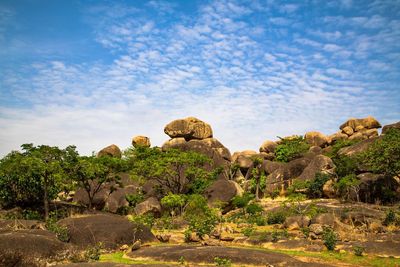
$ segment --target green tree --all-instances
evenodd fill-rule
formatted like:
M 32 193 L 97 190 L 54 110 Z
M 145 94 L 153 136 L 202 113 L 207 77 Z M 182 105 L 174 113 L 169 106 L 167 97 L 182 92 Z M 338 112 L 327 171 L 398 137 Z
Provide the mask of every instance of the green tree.
M 251 182 L 253 189 L 254 187 L 256 201 L 258 201 L 259 200 L 260 190 L 264 190 L 266 186 L 266 176 L 264 171 L 262 167 L 263 159 L 257 156 L 252 158 L 253 164 Z
M 88 208 L 92 209 L 94 197 L 98 194 L 106 183 L 109 183 L 115 185 L 120 185 L 120 178 L 118 173 L 124 170 L 124 163 L 121 159 L 109 156 L 103 156 L 99 157 L 91 156 L 82 156 L 74 159 L 69 170 L 69 176 L 72 181 L 79 187 L 83 188 L 86 192 L 89 200 L 88 204 Z
M 57 194 L 61 191 L 65 183 L 66 174 L 64 169 L 66 160 L 75 149 L 71 146 L 66 149 L 62 150 L 57 147 L 53 147 L 45 145 L 41 145 L 36 147 L 31 144 L 22 144 L 22 152 L 12 152 L 2 159 L 0 163 L 0 202 L 5 206 L 13 206 L 17 205 L 24 206 L 35 205 L 41 200 L 43 204 L 45 220 L 49 219 L 49 201 L 55 198 Z
M 187 196 L 182 194 L 182 195 L 175 194 L 169 193 L 168 195 L 164 196 L 161 200 L 161 205 L 169 210 L 172 215 L 174 215 L 178 212 L 180 215 L 183 211 L 183 209 L 187 200 Z
M 183 151 L 176 149 L 170 149 L 164 152 L 158 148 L 136 147 L 128 150 L 126 153 L 133 178 L 140 180 L 154 179 L 161 187 L 174 194 L 191 193 L 202 193 L 207 186 L 213 181 L 221 170 L 220 168 L 210 171 L 205 170 L 204 165 L 212 162 L 207 156 L 193 151 Z
M 280 138 L 280 142 L 275 151 L 276 159 L 277 161 L 284 162 L 288 162 L 299 157 L 309 149 L 310 145 L 306 143 L 306 142 L 302 136 L 295 136 L 297 137 L 289 138 Z

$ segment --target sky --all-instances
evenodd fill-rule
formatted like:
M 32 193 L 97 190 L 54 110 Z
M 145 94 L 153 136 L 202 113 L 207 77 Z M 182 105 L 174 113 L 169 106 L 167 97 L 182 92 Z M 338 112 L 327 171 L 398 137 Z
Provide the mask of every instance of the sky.
M 81 154 L 88 155 L 110 144 L 116 144 L 122 149 L 130 147 L 132 135 L 144 135 L 150 137 L 152 144 L 159 146 L 169 138 L 163 131 L 165 125 L 175 119 L 193 116 L 209 123 L 213 127 L 214 136 L 233 152 L 248 149 L 257 150 L 263 141 L 294 134 L 303 134 L 308 131 L 318 131 L 331 135 L 350 117 L 360 118 L 372 115 L 383 125 L 400 121 L 400 0 L 334 0 L 276 1 L 271 0 L 225 1 L 184 0 L 172 1 L 0 0 L 0 157 L 26 143 L 54 145 L 62 148 L 73 143 Z

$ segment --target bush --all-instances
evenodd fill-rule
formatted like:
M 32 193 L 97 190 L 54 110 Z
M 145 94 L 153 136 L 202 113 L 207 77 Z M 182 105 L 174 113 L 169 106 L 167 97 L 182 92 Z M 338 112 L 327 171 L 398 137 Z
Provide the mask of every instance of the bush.
M 141 224 L 146 226 L 150 228 L 152 228 L 154 224 L 155 220 L 154 215 L 152 214 L 143 214 L 145 215 L 140 215 L 132 216 L 129 218 L 131 221 L 137 224 Z
M 394 210 L 391 209 L 387 211 L 386 216 L 383 222 L 383 224 L 387 226 L 392 225 L 400 225 L 400 219 Z
M 58 239 L 63 242 L 68 242 L 70 238 L 68 230 L 66 227 L 59 225 L 58 225 L 56 221 L 58 219 L 55 217 L 50 217 L 46 223 L 46 229 L 54 233 L 55 233 Z
M 296 158 L 300 157 L 303 153 L 307 152 L 310 146 L 306 142 L 302 136 L 298 136 L 298 137 L 287 139 L 282 139 L 281 137 L 281 143 L 277 146 L 275 151 L 276 159 L 277 161 L 284 162 L 288 162 Z
M 361 256 L 359 257 L 363 256 L 364 250 L 365 252 L 365 247 L 361 246 L 355 246 L 354 245 L 353 250 L 355 256 Z
M 253 215 L 258 214 L 256 213 L 260 213 L 264 210 L 263 209 L 259 204 L 255 203 L 253 203 L 249 204 L 246 208 L 246 213 Z
M 268 214 L 267 219 L 267 223 L 271 225 L 272 224 L 282 224 L 285 220 L 287 216 L 287 213 L 283 211 L 276 211 Z
M 289 236 L 287 230 L 280 231 L 274 230 L 271 234 L 272 242 L 276 242 L 280 240 L 288 237 Z
M 307 238 L 309 237 L 310 232 L 310 228 L 308 227 L 303 227 L 300 229 L 303 234 L 304 237 Z
M 128 202 L 130 207 L 134 207 L 138 204 L 142 202 L 144 199 L 144 194 L 141 192 L 139 192 L 135 194 L 127 194 L 125 197 Z
M 255 196 L 253 194 L 245 193 L 241 196 L 235 196 L 232 200 L 232 205 L 237 208 L 245 208 L 252 199 L 254 199 Z
M 341 178 L 335 185 L 335 187 L 343 199 L 348 200 L 350 199 L 351 191 L 354 191 L 354 193 L 358 193 L 358 186 L 360 185 L 360 181 L 355 174 L 350 174 Z
M 95 246 L 87 248 L 84 254 L 85 259 L 88 261 L 97 261 L 100 259 L 101 251 L 103 244 L 100 242 L 95 245 Z
M 230 259 L 224 258 L 215 257 L 214 260 L 216 266 L 230 267 L 231 265 L 232 264 Z
M 260 214 L 256 214 L 254 215 L 250 215 L 247 220 L 248 223 L 255 224 L 258 226 L 263 226 L 267 224 L 266 218 L 264 217 Z
M 209 234 L 214 228 L 218 220 L 218 217 L 215 210 L 209 208 L 206 200 L 203 196 L 199 195 L 191 195 L 188 200 L 188 202 L 186 206 L 184 215 L 185 219 L 189 222 L 189 231 L 195 232 L 199 237 L 203 237 L 205 234 Z
M 316 173 L 315 178 L 311 181 L 308 183 L 307 192 L 308 197 L 313 198 L 321 198 L 323 195 L 323 187 L 326 182 L 330 179 L 330 176 L 326 174 L 320 173 Z
M 337 241 L 337 235 L 334 231 L 334 230 L 328 227 L 324 227 L 322 237 L 324 244 L 328 250 L 332 251 L 335 249 Z
M 255 230 L 254 227 L 250 226 L 252 227 L 249 227 L 243 228 L 241 232 L 244 236 L 249 237 L 253 234 Z
M 161 200 L 161 205 L 166 208 L 172 213 L 175 213 L 177 210 L 180 214 L 181 213 L 184 205 L 185 205 L 187 198 L 185 195 L 175 194 L 169 193 L 168 195 L 164 196 Z

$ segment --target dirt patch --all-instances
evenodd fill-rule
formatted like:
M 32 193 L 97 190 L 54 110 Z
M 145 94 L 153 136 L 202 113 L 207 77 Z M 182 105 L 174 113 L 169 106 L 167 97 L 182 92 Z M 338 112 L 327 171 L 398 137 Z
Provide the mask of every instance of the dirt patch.
M 205 246 L 183 245 L 177 246 L 163 246 L 145 247 L 130 253 L 127 256 L 134 259 L 141 259 L 145 258 L 170 262 L 177 262 L 182 256 L 187 262 L 202 263 L 214 263 L 214 258 L 216 257 L 230 259 L 233 264 L 247 264 L 263 266 L 269 265 L 278 266 L 327 266 L 326 264 L 312 263 L 306 263 L 284 254 L 266 251 L 247 248 L 239 248 L 216 246 L 209 247 Z

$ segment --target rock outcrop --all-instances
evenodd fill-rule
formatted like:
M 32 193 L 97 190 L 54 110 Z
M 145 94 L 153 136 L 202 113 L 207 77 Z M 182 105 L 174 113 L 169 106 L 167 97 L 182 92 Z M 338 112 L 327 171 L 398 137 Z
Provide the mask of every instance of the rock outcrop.
M 187 117 L 189 118 L 175 120 L 171 122 L 165 126 L 164 131 L 167 135 L 173 138 L 183 137 L 188 141 L 194 139 L 204 139 L 213 137 L 213 133 L 210 125 L 194 117 Z
M 214 203 L 219 202 L 226 203 L 228 204 L 231 200 L 234 197 L 239 195 L 239 196 L 243 194 L 243 190 L 238 183 L 235 182 L 230 180 L 223 179 L 219 179 L 216 181 L 210 186 L 205 190 L 205 195 L 209 203 L 213 204 Z
M 341 133 L 347 135 L 347 137 L 351 140 L 364 140 L 370 138 L 377 137 L 378 135 L 378 128 L 381 128 L 381 124 L 374 118 L 370 116 L 366 118 L 358 119 L 352 118 L 348 120 L 340 126 Z
M 140 239 L 142 243 L 149 242 L 157 240 L 150 230 L 150 229 L 142 225 L 134 224 L 124 217 L 110 214 L 96 214 L 94 215 L 89 215 L 77 217 L 72 217 L 60 220 L 58 224 L 67 227 L 70 238 L 70 243 L 82 248 L 93 246 L 99 242 L 103 243 L 104 248 L 109 249 L 115 249 L 125 244 L 131 244 L 136 240 Z
M 139 135 L 132 138 L 132 145 L 135 147 L 141 146 L 146 147 L 150 147 L 151 145 L 150 138 L 148 137 Z
M 136 205 L 135 209 L 134 210 L 136 215 L 152 214 L 157 217 L 161 215 L 161 205 L 157 198 L 153 197 L 151 197 Z
M 388 130 L 393 128 L 398 129 L 400 129 L 400 120 L 399 122 L 387 125 L 385 125 L 382 129 L 382 134 L 386 134 Z
M 312 132 L 308 132 L 306 133 L 304 138 L 307 143 L 312 146 L 323 147 L 325 147 L 328 143 L 328 137 L 323 134 L 319 132 L 314 131 Z
M 104 148 L 98 152 L 97 157 L 105 156 L 109 156 L 113 157 L 120 158 L 122 157 L 122 153 L 120 149 L 117 145 L 113 144 Z
M 312 180 L 316 177 L 314 176 L 318 173 L 321 173 L 331 175 L 334 173 L 335 166 L 333 162 L 329 157 L 322 155 L 316 155 L 304 170 L 298 178 L 300 180 Z

